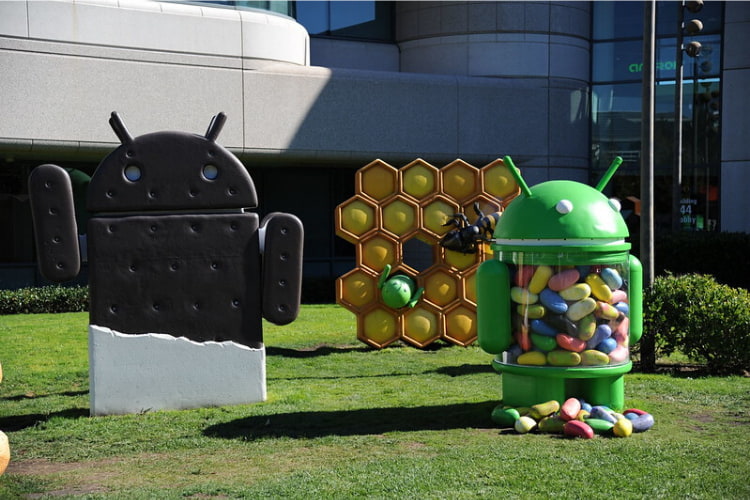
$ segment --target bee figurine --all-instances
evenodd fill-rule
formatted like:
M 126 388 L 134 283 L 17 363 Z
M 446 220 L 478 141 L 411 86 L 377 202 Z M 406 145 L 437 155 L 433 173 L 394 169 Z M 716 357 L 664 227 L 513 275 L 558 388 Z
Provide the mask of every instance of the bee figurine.
M 442 237 L 440 241 L 440 245 L 447 249 L 464 253 L 477 253 L 479 244 L 492 241 L 492 237 L 495 226 L 500 216 L 499 211 L 486 216 L 481 210 L 478 202 L 475 202 L 473 207 L 478 217 L 472 225 L 466 215 L 462 213 L 457 213 L 447 222 L 442 226 L 456 226 Z
M 132 137 L 118 114 L 113 112 L 109 123 L 122 144 L 103 159 L 92 176 L 87 193 L 87 211 L 91 213 L 86 233 L 90 302 L 89 349 L 91 415 L 121 414 L 160 409 L 178 409 L 264 401 L 266 388 L 262 318 L 279 325 L 293 321 L 298 314 L 301 288 L 303 228 L 297 216 L 272 212 L 260 220 L 259 215 L 250 211 L 259 205 L 253 180 L 239 159 L 215 142 L 227 118 L 222 112 L 214 116 L 205 135 L 166 131 Z M 61 282 L 74 278 L 81 268 L 78 233 L 69 174 L 59 166 L 48 164 L 33 169 L 28 180 L 40 272 L 50 281 Z

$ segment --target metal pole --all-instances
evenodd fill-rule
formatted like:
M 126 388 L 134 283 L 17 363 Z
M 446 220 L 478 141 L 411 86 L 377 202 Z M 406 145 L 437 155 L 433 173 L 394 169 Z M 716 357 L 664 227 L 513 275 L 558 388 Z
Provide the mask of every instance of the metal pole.
M 684 1 L 680 1 L 677 6 L 678 7 L 676 49 L 675 87 L 674 130 L 674 138 L 672 194 L 672 232 L 680 231 L 681 221 L 680 203 L 682 195 L 682 128 L 683 94 L 683 40 L 684 18 Z
M 655 50 L 655 0 L 645 0 L 644 5 L 643 69 L 642 94 L 641 172 L 641 189 L 640 256 L 643 267 L 643 288 L 647 289 L 653 287 L 654 277 L 654 212 L 653 208 L 654 194 L 653 186 L 654 170 L 654 74 L 655 66 L 654 62 Z M 653 371 L 655 367 L 655 343 L 653 332 L 645 331 L 641 343 L 641 366 L 644 371 Z

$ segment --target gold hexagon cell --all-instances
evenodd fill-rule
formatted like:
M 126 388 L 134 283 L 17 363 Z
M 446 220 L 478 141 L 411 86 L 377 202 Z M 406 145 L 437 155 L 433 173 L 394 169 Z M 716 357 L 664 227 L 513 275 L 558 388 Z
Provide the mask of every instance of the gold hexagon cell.
M 336 234 L 350 242 L 356 244 L 361 237 L 376 228 L 377 220 L 377 208 L 360 196 L 356 196 L 338 206 L 336 212 Z
M 355 311 L 359 310 L 376 301 L 378 290 L 377 285 L 378 277 L 361 269 L 355 269 L 338 278 L 336 282 L 337 292 L 337 302 L 349 309 Z
M 466 305 L 460 304 L 446 311 L 444 315 L 445 325 L 444 339 L 448 341 L 463 346 L 469 345 L 475 341 L 477 337 L 477 320 L 475 308 Z
M 449 266 L 459 271 L 465 270 L 479 262 L 479 259 L 482 254 L 481 252 L 471 253 L 464 253 L 447 249 L 443 249 L 443 261 Z
M 396 193 L 398 186 L 398 170 L 381 160 L 376 160 L 359 170 L 355 175 L 356 187 L 359 192 L 367 195 L 378 201 L 380 201 Z
M 471 303 L 471 304 L 476 305 L 477 301 L 476 284 L 476 273 L 477 267 L 464 274 L 463 280 L 464 284 L 463 289 L 463 298 Z
M 363 240 L 358 248 L 358 256 L 359 265 L 364 266 L 379 273 L 384 269 L 386 264 L 395 265 L 399 259 L 399 249 L 397 242 L 383 234 L 377 234 L 372 237 Z
M 454 274 L 444 268 L 437 268 L 426 275 L 424 281 L 424 299 L 439 307 L 444 307 L 457 299 L 459 295 L 459 288 L 457 278 Z
M 443 188 L 443 193 L 461 201 L 475 194 L 479 189 L 480 183 L 478 170 L 472 166 L 461 160 L 456 160 L 445 167 L 440 171 Z
M 439 172 L 435 167 L 420 159 L 418 159 L 413 162 L 400 169 L 400 184 L 402 192 L 415 198 L 420 199 L 433 194 L 438 190 L 438 179 Z
M 403 328 L 402 339 L 407 342 L 418 347 L 424 347 L 441 337 L 440 314 L 436 309 L 425 303 L 421 303 L 404 313 L 402 328 Z
M 405 236 L 416 230 L 419 225 L 419 210 L 416 204 L 401 196 L 397 196 L 385 204 L 382 210 L 382 227 L 399 237 Z
M 369 312 L 358 315 L 358 339 L 376 348 L 382 348 L 399 339 L 400 335 L 399 330 L 399 319 L 393 312 L 384 308 L 376 308 Z
M 422 211 L 423 229 L 428 232 L 435 238 L 439 238 L 450 230 L 452 226 L 444 226 L 458 211 L 458 205 L 453 201 L 446 197 L 440 196 L 436 196 L 422 206 Z
M 498 159 L 480 169 L 480 175 L 482 182 L 482 190 L 487 193 L 504 201 L 504 206 L 521 191 L 514 178 L 507 167 L 502 160 Z

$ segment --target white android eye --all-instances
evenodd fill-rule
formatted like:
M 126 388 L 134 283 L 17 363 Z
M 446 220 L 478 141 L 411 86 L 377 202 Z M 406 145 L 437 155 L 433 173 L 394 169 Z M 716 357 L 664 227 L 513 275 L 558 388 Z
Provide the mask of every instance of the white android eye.
M 573 209 L 573 203 L 569 200 L 563 199 L 558 202 L 555 207 L 556 211 L 561 214 L 566 214 L 570 213 Z
M 141 170 L 139 166 L 133 165 L 129 165 L 125 167 L 124 172 L 126 179 L 133 182 L 138 181 L 141 177 Z
M 215 165 L 209 164 L 208 164 L 203 167 L 202 173 L 204 177 L 208 180 L 215 180 L 218 176 L 218 169 Z
M 617 212 L 620 212 L 622 207 L 620 202 L 619 199 L 615 198 L 610 198 L 608 201 L 610 206 Z

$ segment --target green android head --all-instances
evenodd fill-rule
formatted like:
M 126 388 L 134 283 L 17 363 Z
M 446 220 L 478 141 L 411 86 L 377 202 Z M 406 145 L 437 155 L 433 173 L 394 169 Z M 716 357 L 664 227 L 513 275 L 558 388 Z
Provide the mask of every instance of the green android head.
M 390 265 L 386 265 L 378 283 L 383 301 L 387 306 L 396 309 L 406 306 L 413 307 L 422 295 L 423 289 L 421 288 L 417 289 L 416 285 L 413 279 L 405 275 L 396 275 L 389 278 L 391 267 Z
M 624 242 L 630 233 L 619 211 L 619 202 L 609 199 L 601 192 L 622 161 L 618 156 L 596 188 L 576 182 L 563 180 L 543 182 L 530 189 L 509 157 L 505 156 L 504 162 L 521 186 L 522 194 L 510 203 L 497 223 L 494 234 L 496 241 L 493 247 L 498 252 L 528 252 L 537 250 L 554 256 L 555 262 L 560 262 L 561 254 L 574 252 L 580 260 L 581 253 L 586 254 L 588 262 L 596 262 L 596 254 L 603 254 L 610 260 L 613 254 L 628 252 L 631 244 Z

